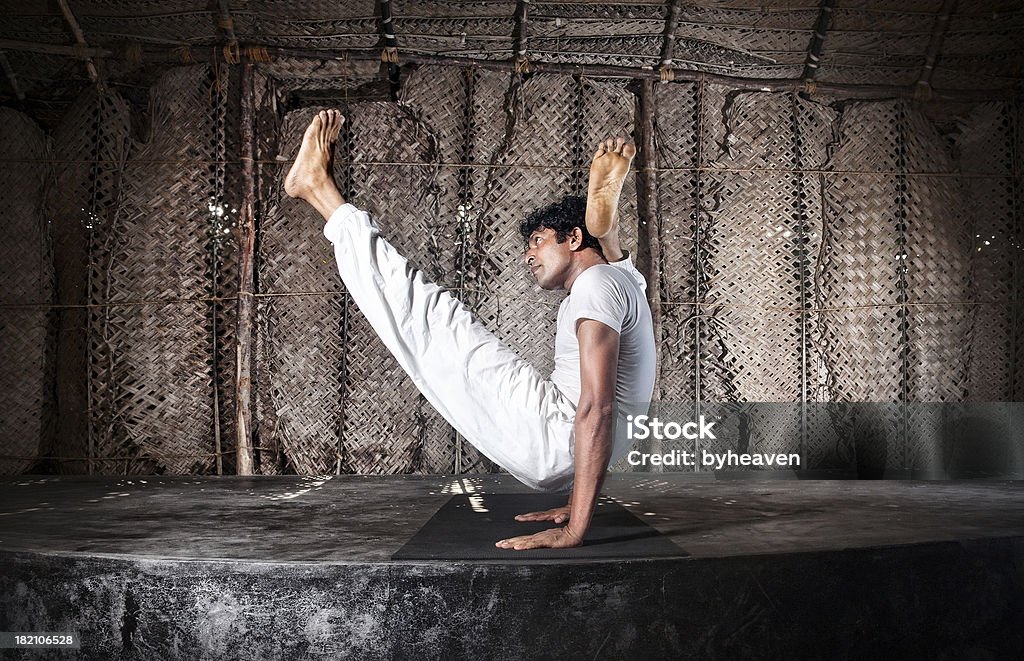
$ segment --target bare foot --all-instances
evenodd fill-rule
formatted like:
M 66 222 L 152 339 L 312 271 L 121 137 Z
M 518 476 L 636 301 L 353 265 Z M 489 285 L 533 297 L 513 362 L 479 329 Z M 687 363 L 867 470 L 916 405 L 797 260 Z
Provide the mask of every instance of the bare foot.
M 623 256 L 618 241 L 618 216 L 617 207 L 623 184 L 636 150 L 635 146 L 621 137 L 609 138 L 600 143 L 594 155 L 590 169 L 586 213 L 585 220 L 588 232 L 600 241 L 608 261 L 616 261 Z
M 344 204 L 344 200 L 334 183 L 330 173 L 330 165 L 333 146 L 339 135 L 344 118 L 339 111 L 332 109 L 319 112 L 313 119 L 304 134 L 301 146 L 294 162 L 285 179 L 284 185 L 285 193 L 291 197 L 302 199 L 314 206 L 325 218 L 329 218 L 336 208 Z

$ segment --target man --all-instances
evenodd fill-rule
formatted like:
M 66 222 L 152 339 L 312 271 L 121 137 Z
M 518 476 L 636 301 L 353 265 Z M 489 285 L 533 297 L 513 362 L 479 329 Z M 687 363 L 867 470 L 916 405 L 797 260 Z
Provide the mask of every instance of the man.
M 348 291 L 377 334 L 423 394 L 445 419 L 480 451 L 527 485 L 544 491 L 573 487 L 567 507 L 517 516 L 517 520 L 567 522 L 566 526 L 495 543 L 506 549 L 565 548 L 582 545 L 608 466 L 629 451 L 629 440 L 614 431 L 633 405 L 645 408 L 653 390 L 655 357 L 650 311 L 642 294 L 643 279 L 618 246 L 616 206 L 635 148 L 620 138 L 603 142 L 594 156 L 585 211 L 581 200 L 573 198 L 530 215 L 521 228 L 529 243 L 523 259 L 542 288 L 570 290 L 559 311 L 554 373 L 547 380 L 488 331 L 455 297 L 426 279 L 384 239 L 366 213 L 345 202 L 329 173 L 330 154 L 344 120 L 337 110 L 321 111 L 307 128 L 297 158 L 285 180 L 285 193 L 309 202 L 327 221 L 323 234 L 334 244 L 339 271 Z

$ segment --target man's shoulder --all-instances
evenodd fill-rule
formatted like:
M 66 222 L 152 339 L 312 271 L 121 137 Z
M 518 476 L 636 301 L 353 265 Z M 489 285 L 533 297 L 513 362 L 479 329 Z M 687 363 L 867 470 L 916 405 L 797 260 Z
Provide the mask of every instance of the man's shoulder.
M 590 290 L 620 291 L 627 295 L 633 294 L 639 290 L 639 286 L 634 277 L 627 271 L 620 267 L 607 263 L 590 266 L 578 276 L 573 287 L 574 291 L 579 284 L 583 289 Z
M 622 272 L 622 270 L 608 263 L 599 263 L 591 266 L 584 270 L 577 278 L 577 282 L 583 281 L 586 282 L 599 282 L 603 280 L 609 280 L 619 281 L 618 275 Z

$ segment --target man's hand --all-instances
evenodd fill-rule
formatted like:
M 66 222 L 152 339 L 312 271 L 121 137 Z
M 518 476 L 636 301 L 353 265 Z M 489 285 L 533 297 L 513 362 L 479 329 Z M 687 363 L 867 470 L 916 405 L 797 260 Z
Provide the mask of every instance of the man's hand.
M 582 545 L 582 537 L 574 534 L 569 527 L 548 529 L 532 535 L 515 537 L 497 542 L 495 547 L 511 550 L 525 550 L 541 548 L 570 548 Z
M 522 514 L 515 516 L 515 520 L 520 522 L 543 521 L 551 521 L 557 524 L 566 523 L 570 517 L 570 508 L 567 504 L 566 506 L 558 507 L 542 511 Z

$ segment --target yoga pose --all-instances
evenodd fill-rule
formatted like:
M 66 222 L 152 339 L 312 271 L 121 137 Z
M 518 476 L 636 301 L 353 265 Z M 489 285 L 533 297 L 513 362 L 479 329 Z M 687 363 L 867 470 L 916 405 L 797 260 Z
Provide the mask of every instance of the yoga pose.
M 626 415 L 645 413 L 654 385 L 655 355 L 651 315 L 643 293 L 646 282 L 620 247 L 617 229 L 617 203 L 635 148 L 622 138 L 602 141 L 592 161 L 587 201 L 571 197 L 530 214 L 519 229 L 528 243 L 523 260 L 542 288 L 569 290 L 558 311 L 554 370 L 547 379 L 494 336 L 454 296 L 429 281 L 387 242 L 367 214 L 344 201 L 329 172 L 330 154 L 344 120 L 338 111 L 326 110 L 313 117 L 285 183 L 286 194 L 309 202 L 325 219 L 324 235 L 333 243 L 339 271 L 349 293 L 385 345 L 427 399 L 452 426 L 484 454 L 531 488 L 554 491 L 572 487 L 567 506 L 515 517 L 522 521 L 549 521 L 566 526 L 496 542 L 498 548 L 517 549 L 574 547 L 583 544 L 608 466 L 628 452 L 632 443 L 623 432 Z

